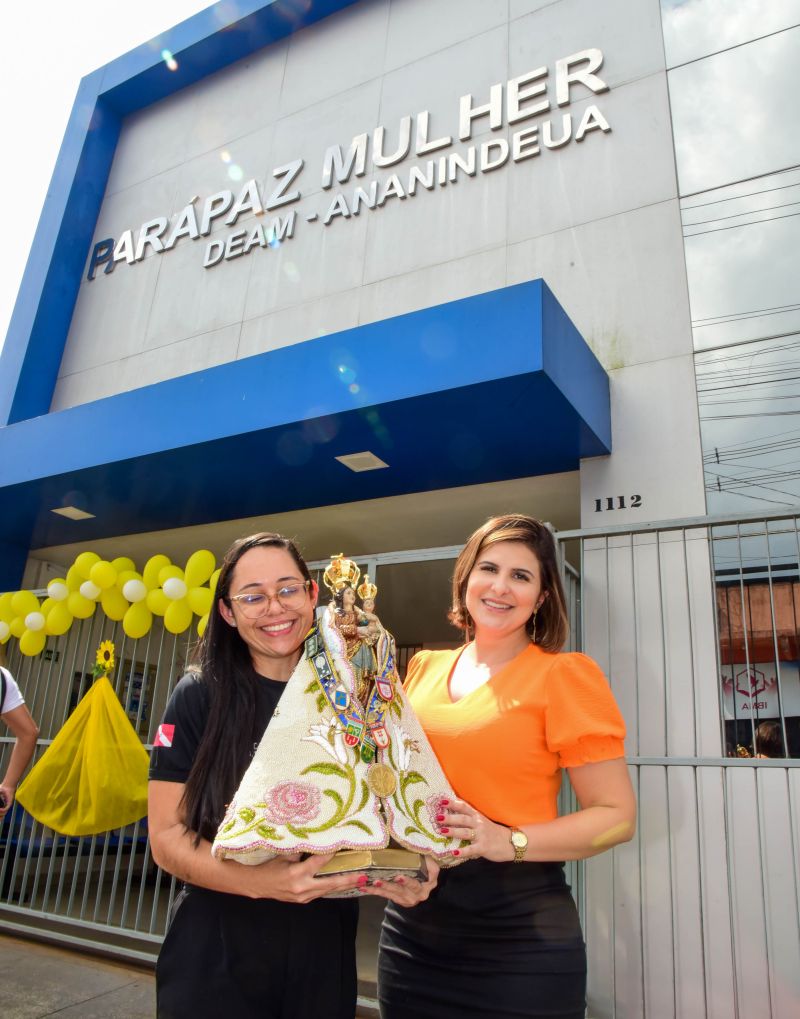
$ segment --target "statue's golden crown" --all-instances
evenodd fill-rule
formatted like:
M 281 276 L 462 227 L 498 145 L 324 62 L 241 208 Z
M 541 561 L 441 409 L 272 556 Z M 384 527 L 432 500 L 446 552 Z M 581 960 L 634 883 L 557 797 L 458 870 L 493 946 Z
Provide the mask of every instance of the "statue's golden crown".
M 362 602 L 369 599 L 373 600 L 376 598 L 378 591 L 377 585 L 370 582 L 370 578 L 368 573 L 366 573 L 362 582 L 357 591 L 358 596 L 361 598 Z
M 354 561 L 344 558 L 344 554 L 338 554 L 333 556 L 323 575 L 323 583 L 334 595 L 349 585 L 355 590 L 360 578 L 360 570 Z

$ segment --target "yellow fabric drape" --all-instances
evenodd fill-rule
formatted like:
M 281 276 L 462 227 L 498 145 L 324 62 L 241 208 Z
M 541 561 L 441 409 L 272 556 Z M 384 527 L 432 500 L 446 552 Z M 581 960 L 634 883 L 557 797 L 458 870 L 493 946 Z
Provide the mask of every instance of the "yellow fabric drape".
M 16 799 L 36 820 L 62 834 L 71 836 L 92 835 L 122 827 L 143 817 L 147 811 L 148 755 L 125 713 L 107 677 L 103 676 L 96 681 L 77 706 L 44 754 L 18 788 Z

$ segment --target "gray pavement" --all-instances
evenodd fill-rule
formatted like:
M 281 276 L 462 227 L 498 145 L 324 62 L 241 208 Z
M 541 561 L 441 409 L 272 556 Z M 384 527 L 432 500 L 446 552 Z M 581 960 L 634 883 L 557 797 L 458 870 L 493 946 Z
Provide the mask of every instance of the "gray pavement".
M 43 1019 L 54 1015 L 62 1019 L 152 1019 L 155 1015 L 155 982 L 153 970 L 129 965 L 96 956 L 0 934 L 0 1016 L 4 1019 Z M 375 1011 L 364 1009 L 354 1019 L 373 1019 Z
M 39 1019 L 56 1015 L 61 1019 L 151 1019 L 155 1014 L 155 983 L 153 971 L 31 941 L 0 935 L 0 953 L 2 980 L 0 987 L 0 1014 L 5 1019 Z

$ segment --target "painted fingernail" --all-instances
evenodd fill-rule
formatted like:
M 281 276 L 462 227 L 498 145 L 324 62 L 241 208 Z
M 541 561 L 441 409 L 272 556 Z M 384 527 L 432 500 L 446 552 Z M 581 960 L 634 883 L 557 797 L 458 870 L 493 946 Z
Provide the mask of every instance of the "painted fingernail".
M 405 884 L 405 879 L 403 876 L 399 876 L 395 878 L 395 882 L 398 884 L 403 885 Z
M 438 814 L 437 816 L 436 814 L 436 819 L 439 823 L 440 822 L 445 820 L 445 815 L 443 814 Z
M 449 805 L 450 801 L 447 799 L 442 799 L 441 801 L 440 799 L 440 804 L 442 807 L 447 806 Z
M 442 834 L 448 834 L 450 830 L 448 827 L 441 827 L 440 825 L 440 829 L 439 829 Z
M 380 880 L 375 880 L 372 884 L 376 887 L 382 887 L 384 883 Z
M 363 887 L 368 883 L 368 879 L 367 875 L 360 875 L 357 881 L 358 885 Z
M 454 850 L 453 851 L 453 855 L 456 856 L 460 856 L 460 850 L 456 849 Z

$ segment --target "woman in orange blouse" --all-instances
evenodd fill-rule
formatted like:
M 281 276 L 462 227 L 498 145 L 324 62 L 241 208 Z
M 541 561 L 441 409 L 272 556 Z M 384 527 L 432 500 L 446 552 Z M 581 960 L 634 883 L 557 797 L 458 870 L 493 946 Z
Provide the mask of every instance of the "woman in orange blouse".
M 523 515 L 492 518 L 472 535 L 455 564 L 451 621 L 466 631 L 467 643 L 456 651 L 422 652 L 410 662 L 405 689 L 458 798 L 443 805 L 437 819 L 442 830 L 464 840 L 457 854 L 465 865 L 443 870 L 431 899 L 411 911 L 389 905 L 382 930 L 379 960 L 379 993 L 382 1019 L 584 1019 L 586 958 L 577 912 L 564 877 L 563 860 L 589 857 L 633 837 L 636 805 L 624 758 L 624 723 L 601 669 L 585 655 L 560 652 L 567 635 L 567 616 L 553 537 L 541 522 Z M 581 809 L 567 816 L 556 816 L 562 769 L 567 770 Z

